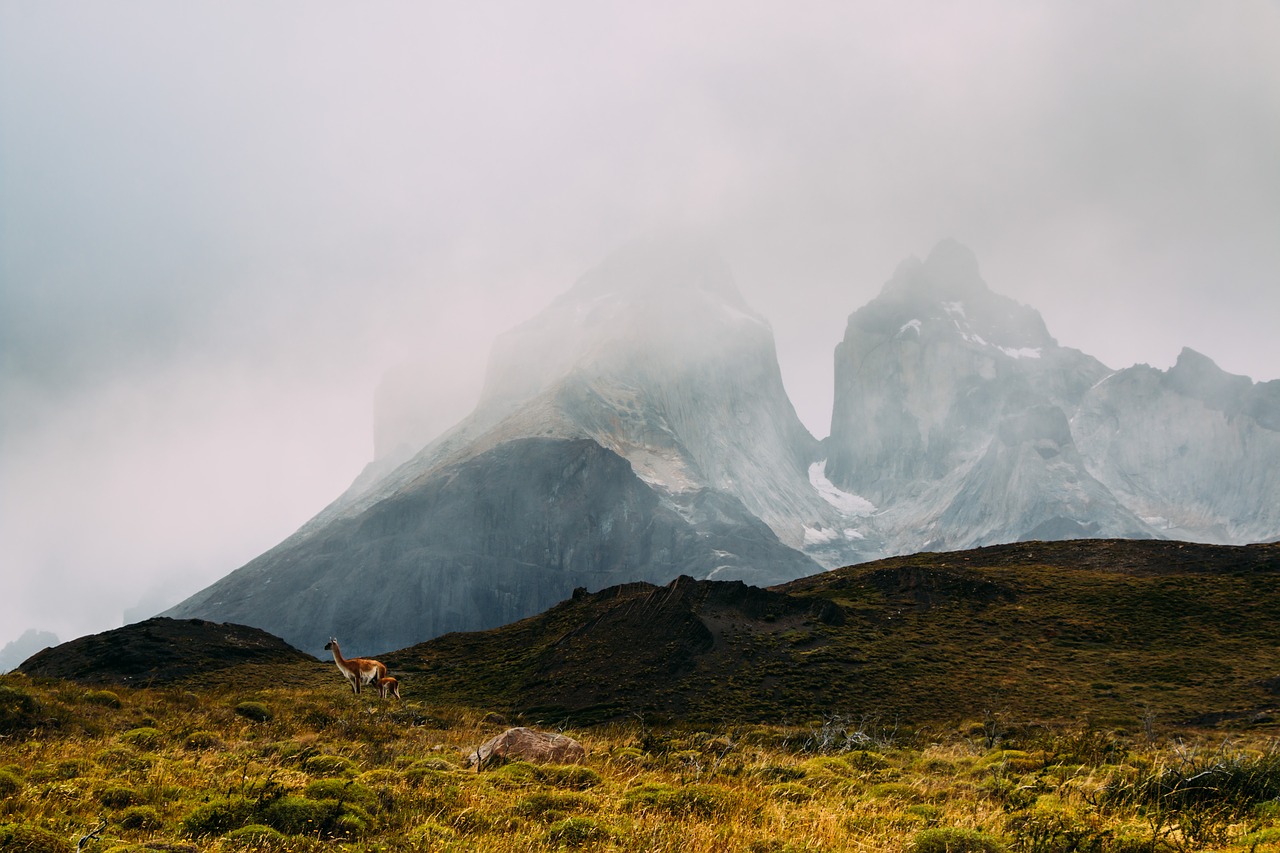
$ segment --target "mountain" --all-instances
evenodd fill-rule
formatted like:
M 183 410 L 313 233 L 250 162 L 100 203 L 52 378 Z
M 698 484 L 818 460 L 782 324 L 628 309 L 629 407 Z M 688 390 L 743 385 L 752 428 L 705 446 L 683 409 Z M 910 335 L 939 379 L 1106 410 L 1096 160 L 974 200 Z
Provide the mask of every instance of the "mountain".
M 836 351 L 831 435 L 819 442 L 801 425 L 784 390 L 770 327 L 742 298 L 724 261 L 705 243 L 684 235 L 663 235 L 616 251 L 533 318 L 496 339 L 479 402 L 468 417 L 429 441 L 421 433 L 421 407 L 404 405 L 412 373 L 400 374 L 380 392 L 379 456 L 339 498 L 280 545 L 168 611 L 166 615 L 255 625 L 315 654 L 331 634 L 357 655 L 399 648 L 448 632 L 492 628 L 542 611 L 582 588 L 591 591 L 629 582 L 666 583 L 679 575 L 767 586 L 890 555 L 1026 541 L 1083 538 L 1173 538 L 1233 544 L 1280 538 L 1280 386 L 1229 375 L 1190 349 L 1165 373 L 1143 365 L 1117 371 L 1053 339 L 1039 313 L 989 289 L 970 250 L 951 240 L 900 266 L 875 299 L 852 314 Z
M 874 301 L 852 314 L 836 352 L 834 409 L 824 471 L 832 483 L 881 507 L 875 525 L 886 553 L 963 548 L 1020 540 L 1095 537 L 1181 538 L 1229 544 L 1275 538 L 1280 531 L 1280 417 L 1280 382 L 1261 385 L 1223 373 L 1206 358 L 1186 350 L 1167 374 L 1141 366 L 1118 372 L 1052 338 L 1038 312 L 989 290 L 969 249 L 945 240 L 923 262 L 913 259 L 902 264 Z
M 1280 428 L 1280 381 L 1260 383 L 1224 372 L 1207 357 L 1185 348 L 1167 372 L 1140 365 L 1116 372 L 1090 389 L 1082 400 L 1073 422 L 1073 432 L 1094 476 L 1162 536 L 1223 543 L 1271 540 L 1280 535 Z
M 629 580 L 663 583 L 683 573 L 767 585 L 820 571 L 822 566 L 802 550 L 815 531 L 852 524 L 835 491 L 819 492 L 809 478 L 819 444 L 801 425 L 782 386 L 771 330 L 743 301 L 723 261 L 698 241 L 668 238 L 629 247 L 604 262 L 536 317 L 496 340 L 481 400 L 472 414 L 399 466 L 376 461 L 343 496 L 281 545 L 168 611 L 166 615 L 256 624 L 303 648 L 316 650 L 331 633 L 362 653 L 401 647 L 444 632 L 492 627 L 541 611 L 581 588 L 598 589 Z M 855 562 L 867 541 L 854 539 L 834 550 L 836 562 Z M 829 543 L 819 540 L 815 551 L 831 557 Z
M 31 628 L 27 630 L 19 637 L 0 648 L 0 673 L 7 672 L 15 668 L 27 658 L 42 649 L 58 645 L 58 639 L 54 633 Z
M 400 678 L 405 695 L 511 711 L 528 719 L 589 721 L 635 716 L 713 722 L 827 719 L 870 726 L 949 724 L 983 715 L 1040 721 L 1089 720 L 1097 726 L 1137 730 L 1145 715 L 1162 724 L 1274 725 L 1280 692 L 1280 668 L 1270 652 L 1280 640 L 1279 545 L 1219 546 L 1152 540 L 1075 540 L 1021 543 L 885 559 L 823 573 L 768 589 L 684 577 L 662 586 L 636 582 L 591 594 L 581 591 L 545 613 L 491 631 L 443 636 L 384 657 Z

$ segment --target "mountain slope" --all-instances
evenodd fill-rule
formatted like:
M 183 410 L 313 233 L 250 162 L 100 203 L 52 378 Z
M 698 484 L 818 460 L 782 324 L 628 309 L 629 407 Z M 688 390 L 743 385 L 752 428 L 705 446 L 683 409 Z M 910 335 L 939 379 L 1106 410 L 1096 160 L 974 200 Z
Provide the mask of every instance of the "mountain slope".
M 664 586 L 631 583 L 592 594 L 581 591 L 545 613 L 492 631 L 444 636 L 385 657 L 411 695 L 507 709 L 544 719 L 601 719 L 641 713 L 700 720 L 870 719 L 941 723 L 992 714 L 1043 720 L 1090 718 L 1099 724 L 1136 727 L 1147 713 L 1163 722 L 1264 721 L 1276 705 L 1280 669 L 1271 653 L 1280 641 L 1280 544 L 1231 547 L 1145 540 L 1079 540 L 1012 544 L 967 551 L 897 557 L 816 575 L 768 590 L 682 578 Z
M 747 309 L 721 260 L 700 244 L 678 240 L 636 246 L 603 263 L 537 317 L 497 340 L 482 400 L 472 415 L 389 473 L 373 467 L 352 489 L 281 545 L 169 611 L 167 615 L 250 622 L 314 650 L 332 633 L 355 649 L 386 650 L 449 631 L 490 627 L 538 612 L 583 586 L 596 589 L 630 579 L 664 582 L 682 573 L 770 584 L 822 570 L 800 551 L 809 530 L 844 521 L 844 516 L 811 485 L 808 472 L 817 444 L 800 423 L 784 392 L 768 325 Z M 844 548 L 834 558 L 847 563 L 859 550 Z
M 1165 536 L 1226 543 L 1276 539 L 1280 531 L 1280 433 L 1280 381 L 1255 384 L 1245 377 L 1225 373 L 1204 356 L 1185 348 L 1173 368 L 1164 373 L 1141 364 L 1116 373 L 1087 392 L 1073 421 L 1073 429 L 1091 472 L 1126 504 Z

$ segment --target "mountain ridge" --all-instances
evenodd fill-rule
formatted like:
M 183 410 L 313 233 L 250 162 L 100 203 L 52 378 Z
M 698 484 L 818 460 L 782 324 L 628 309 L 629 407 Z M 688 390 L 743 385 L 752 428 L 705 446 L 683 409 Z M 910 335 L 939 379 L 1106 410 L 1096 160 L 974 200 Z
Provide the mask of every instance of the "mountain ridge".
M 581 586 L 595 590 L 626 579 L 663 583 L 681 574 L 766 585 L 891 555 L 1043 538 L 1128 537 L 1240 542 L 1280 537 L 1280 442 L 1270 417 L 1280 410 L 1280 385 L 1231 376 L 1189 349 L 1167 373 L 1139 366 L 1115 372 L 1085 353 L 1057 344 L 1037 311 L 990 290 L 971 251 L 952 240 L 902 264 L 874 300 L 852 313 L 835 354 L 835 395 L 830 436 L 818 442 L 800 422 L 784 389 L 770 326 L 745 303 L 723 258 L 696 238 L 667 238 L 631 245 L 604 260 L 536 316 L 497 338 L 481 398 L 473 413 L 411 454 L 376 459 L 346 492 L 280 545 L 168 611 L 167 615 L 243 621 L 266 628 L 303 647 L 334 632 L 366 646 L 388 648 L 454 630 L 490 627 L 537 612 Z M 657 547 L 637 530 L 659 531 L 671 547 Z M 584 555 L 610 555 L 593 569 L 579 558 Z

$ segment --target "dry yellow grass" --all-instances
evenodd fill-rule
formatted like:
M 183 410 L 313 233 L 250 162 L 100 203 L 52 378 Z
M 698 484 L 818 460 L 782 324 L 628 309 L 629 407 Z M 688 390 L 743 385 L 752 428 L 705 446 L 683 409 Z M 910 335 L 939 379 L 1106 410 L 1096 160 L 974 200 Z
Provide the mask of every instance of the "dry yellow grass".
M 478 774 L 463 767 L 465 754 L 507 724 L 482 709 L 385 702 L 352 696 L 340 683 L 240 690 L 230 687 L 98 690 L 11 675 L 0 677 L 0 850 L 74 850 L 77 840 L 102 827 L 81 849 L 96 851 L 190 850 L 229 851 L 534 851 L 568 849 L 662 853 L 798 853 L 802 851 L 1013 851 L 1280 850 L 1280 762 L 1267 739 L 1224 742 L 1209 735 L 1195 745 L 1126 741 L 1104 732 L 967 726 L 944 734 L 899 731 L 836 753 L 816 751 L 815 726 L 727 726 L 711 732 L 649 727 L 639 721 L 566 731 L 589 750 L 585 768 L 539 768 L 517 763 Z M 1221 767 L 1239 771 L 1216 799 L 1151 787 L 1172 770 Z

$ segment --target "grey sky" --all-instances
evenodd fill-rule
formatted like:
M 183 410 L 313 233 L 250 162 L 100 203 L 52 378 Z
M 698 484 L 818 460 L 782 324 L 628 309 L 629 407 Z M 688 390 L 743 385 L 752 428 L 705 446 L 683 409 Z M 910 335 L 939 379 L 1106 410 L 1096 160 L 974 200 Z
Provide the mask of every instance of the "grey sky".
M 1280 8 L 1275 2 L 1024 3 L 604 3 L 76 2 L 0 0 L 0 571 L 15 592 L 0 600 L 0 644 L 35 626 L 69 637 L 118 625 L 122 610 L 146 598 L 166 603 L 219 577 L 279 541 L 341 491 L 372 455 L 372 393 L 383 371 L 411 357 L 430 361 L 442 429 L 471 405 L 492 336 L 534 314 L 615 246 L 653 227 L 693 225 L 717 237 L 749 303 L 773 323 L 787 387 L 804 422 L 820 437 L 828 431 L 832 353 L 850 313 L 873 297 L 901 259 L 950 235 L 972 247 L 992 288 L 1040 309 L 1052 334 L 1118 368 L 1142 361 L 1166 368 L 1185 344 L 1256 380 L 1280 378 Z

